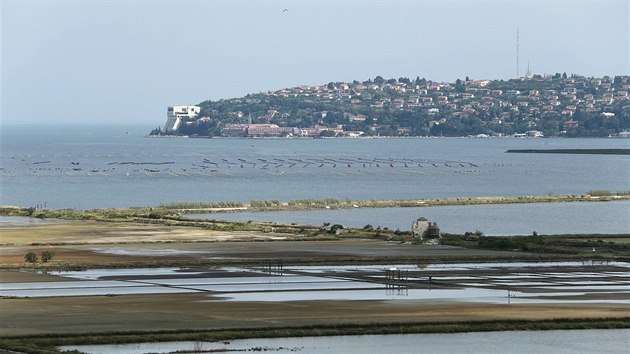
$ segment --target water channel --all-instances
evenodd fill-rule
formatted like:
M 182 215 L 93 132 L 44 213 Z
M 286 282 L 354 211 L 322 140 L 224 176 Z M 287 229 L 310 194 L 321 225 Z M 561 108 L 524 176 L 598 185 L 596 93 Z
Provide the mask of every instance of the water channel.
M 354 336 L 284 338 L 235 340 L 227 342 L 179 342 L 157 343 L 137 343 L 116 345 L 64 346 L 61 350 L 77 350 L 92 354 L 107 354 L 124 353 L 133 354 L 156 353 L 171 353 L 177 351 L 201 349 L 206 350 L 219 350 L 224 353 L 234 353 L 256 349 L 281 353 L 317 354 L 332 353 L 358 354 L 373 353 L 431 353 L 438 354 L 465 353 L 502 354 L 508 352 L 512 354 L 548 353 L 563 354 L 590 354 L 594 353 L 627 354 L 630 342 L 630 329 L 618 329 L 616 330 L 568 330 L 534 331 L 480 332 L 445 334 L 370 335 Z
M 341 209 L 298 211 L 246 212 L 202 214 L 188 214 L 187 217 L 244 221 L 268 221 L 314 225 L 320 225 L 324 223 L 341 224 L 345 226 L 362 227 L 368 224 L 392 229 L 409 230 L 413 220 L 422 217 L 437 222 L 443 232 L 462 234 L 466 232 L 479 230 L 488 235 L 531 235 L 534 230 L 539 234 L 557 234 L 588 233 L 601 234 L 630 233 L 630 201 L 605 202 L 536 203 L 526 204 L 437 206 L 433 207 L 380 208 Z

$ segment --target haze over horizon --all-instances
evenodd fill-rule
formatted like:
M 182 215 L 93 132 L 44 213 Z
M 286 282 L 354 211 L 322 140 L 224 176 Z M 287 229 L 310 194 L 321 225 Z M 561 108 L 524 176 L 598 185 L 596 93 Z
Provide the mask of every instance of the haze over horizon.
M 236 97 L 303 84 L 312 85 L 336 81 L 366 80 L 378 75 L 388 78 L 421 76 L 434 81 L 454 81 L 468 76 L 473 79 L 508 79 L 516 77 L 516 28 L 520 31 L 520 73 L 524 75 L 529 61 L 533 74 L 565 73 L 599 77 L 629 74 L 629 1 L 458 1 L 232 1 L 30 1 L 3 0 L 0 7 L 1 17 L 2 58 L 1 123 L 133 123 L 158 125 L 163 123 L 167 106 Z

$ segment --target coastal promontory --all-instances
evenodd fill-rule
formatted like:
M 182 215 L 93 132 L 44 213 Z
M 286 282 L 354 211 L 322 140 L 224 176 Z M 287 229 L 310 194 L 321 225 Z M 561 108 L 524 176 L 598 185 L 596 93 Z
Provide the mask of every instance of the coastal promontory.
M 532 137 L 630 137 L 630 76 L 621 76 L 597 78 L 557 73 L 549 76 L 533 75 L 507 80 L 458 79 L 454 82 L 437 82 L 418 77 L 411 79 L 405 77 L 386 79 L 380 76 L 362 81 L 334 82 L 318 85 L 302 85 L 268 92 L 249 94 L 244 97 L 204 101 L 198 104 L 168 107 L 166 124 L 152 131 L 151 135 L 214 137 L 361 137 L 384 136 L 476 136 L 480 137 L 501 136 Z

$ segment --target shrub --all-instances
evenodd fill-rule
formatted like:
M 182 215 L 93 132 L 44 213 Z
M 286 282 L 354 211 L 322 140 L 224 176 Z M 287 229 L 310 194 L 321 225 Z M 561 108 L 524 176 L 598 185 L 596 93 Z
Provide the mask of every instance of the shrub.
M 610 191 L 606 190 L 593 190 L 586 192 L 591 196 L 611 196 L 612 194 Z
M 478 244 L 480 248 L 486 249 L 503 250 L 509 250 L 519 248 L 513 241 L 505 238 L 485 238 L 480 240 Z
M 324 198 L 322 201 L 327 205 L 336 205 L 340 204 L 338 199 L 334 198 Z
M 54 254 L 51 252 L 49 251 L 45 251 L 41 253 L 41 259 L 43 263 L 46 263 L 53 259 Z

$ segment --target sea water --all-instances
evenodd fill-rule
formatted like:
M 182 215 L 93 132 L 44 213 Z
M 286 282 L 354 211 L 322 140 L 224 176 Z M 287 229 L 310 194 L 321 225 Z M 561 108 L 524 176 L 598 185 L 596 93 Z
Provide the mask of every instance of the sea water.
M 144 206 L 176 201 L 234 201 L 248 202 L 254 199 L 288 200 L 302 198 L 401 199 L 509 195 L 579 194 L 593 189 L 628 190 L 630 156 L 547 154 L 507 154 L 507 149 L 578 148 L 628 148 L 629 139 L 527 139 L 424 138 L 342 139 L 228 139 L 145 138 L 152 126 L 26 126 L 2 125 L 1 130 L 0 161 L 0 204 L 57 208 L 88 208 Z

